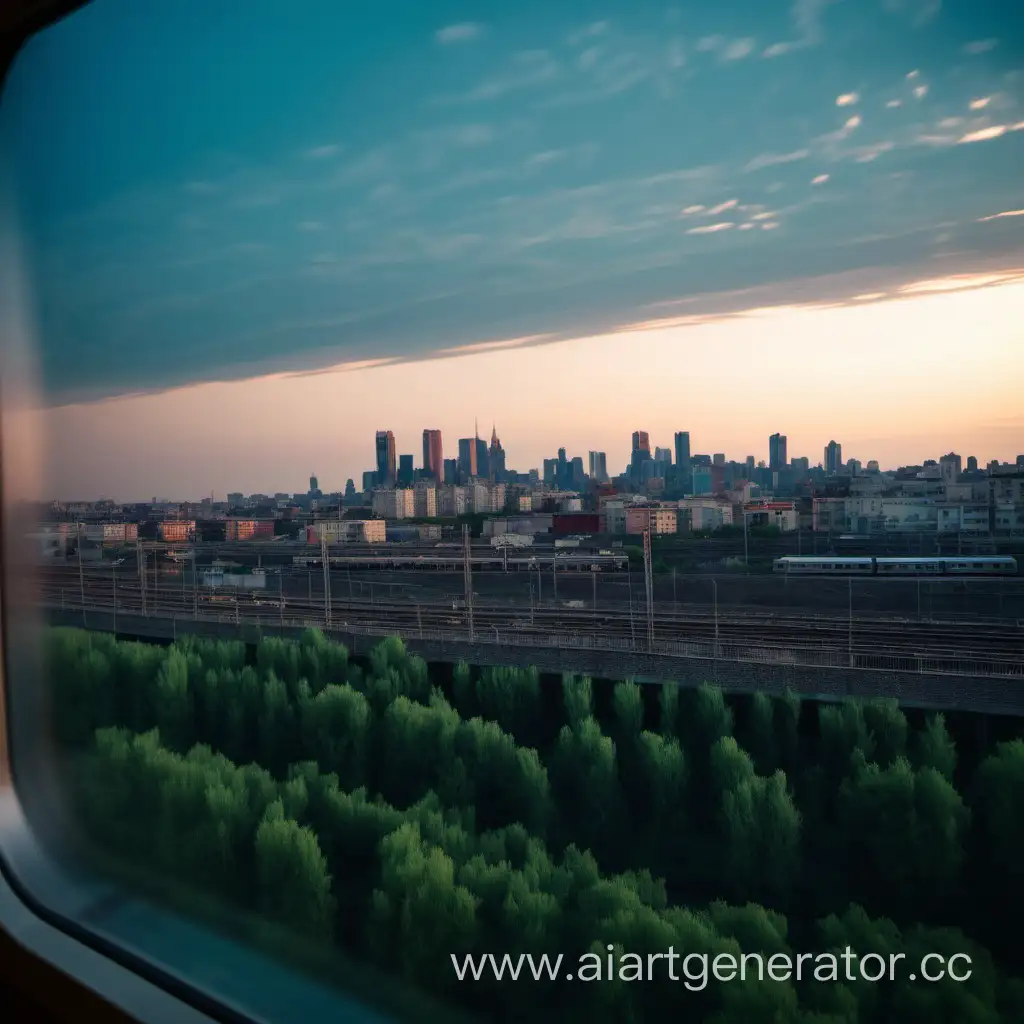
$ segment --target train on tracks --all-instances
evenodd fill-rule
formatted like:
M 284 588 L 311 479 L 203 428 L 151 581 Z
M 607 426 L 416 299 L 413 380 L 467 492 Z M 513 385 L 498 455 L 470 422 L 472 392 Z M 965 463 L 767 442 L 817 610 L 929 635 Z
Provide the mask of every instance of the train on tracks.
M 965 577 L 1016 576 L 1018 569 L 1016 560 L 1009 556 L 902 557 L 843 557 L 827 556 L 801 557 L 786 556 L 775 559 L 773 566 L 775 573 L 787 575 L 814 576 L 826 575 L 835 576 L 926 577 L 942 576 Z

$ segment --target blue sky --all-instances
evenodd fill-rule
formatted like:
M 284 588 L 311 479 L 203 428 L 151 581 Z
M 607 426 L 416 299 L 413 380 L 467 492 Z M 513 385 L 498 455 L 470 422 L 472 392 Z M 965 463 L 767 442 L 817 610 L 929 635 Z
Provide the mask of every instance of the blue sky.
M 811 275 L 880 267 L 916 276 L 936 258 L 1011 258 L 1024 240 L 1024 217 L 997 217 L 1024 208 L 1024 6 L 1004 0 L 814 0 L 719 3 L 349 3 L 309 0 L 288 10 L 267 0 L 100 0 L 33 40 L 18 59 L 0 103 L 0 148 L 14 174 L 40 332 L 42 378 L 52 403 L 385 356 L 420 358 L 442 348 L 534 333 L 597 333 L 644 317 L 649 304 L 774 283 L 783 297 Z

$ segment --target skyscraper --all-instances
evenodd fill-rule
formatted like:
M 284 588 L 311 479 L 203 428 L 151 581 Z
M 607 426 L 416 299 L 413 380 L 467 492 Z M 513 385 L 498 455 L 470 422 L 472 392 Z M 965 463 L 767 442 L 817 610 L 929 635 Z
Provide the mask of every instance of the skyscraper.
M 309 479 L 309 494 L 316 494 L 319 490 L 318 479 L 315 475 L 311 475 Z
M 772 472 L 776 472 L 787 467 L 788 463 L 787 442 L 787 436 L 776 433 L 769 437 L 769 468 Z
M 458 467 L 460 476 L 465 480 L 477 476 L 477 438 L 463 438 L 458 440 Z
M 838 475 L 842 466 L 842 449 L 840 444 L 833 440 L 824 448 L 824 466 L 826 474 L 830 476 Z
M 656 447 L 654 459 L 656 462 L 665 464 L 671 467 L 672 461 L 672 450 L 668 448 L 664 448 L 659 446 L 660 447 Z
M 688 431 L 679 431 L 674 434 L 675 463 L 677 467 L 689 469 L 691 456 L 690 447 L 690 436 Z
M 589 474 L 592 480 L 602 483 L 607 481 L 606 452 L 589 451 L 588 455 L 589 463 Z
M 650 448 L 649 435 L 647 431 L 634 431 L 632 435 L 632 452 L 642 451 L 650 453 Z
M 379 486 L 393 486 L 396 480 L 396 451 L 394 433 L 390 430 L 377 431 L 375 440 L 376 448 L 377 478 Z
M 412 454 L 401 454 L 399 458 L 397 481 L 401 487 L 407 487 L 411 486 L 414 476 L 414 458 Z
M 503 482 L 506 470 L 505 459 L 505 452 L 496 433 L 496 425 L 492 425 L 492 433 L 488 453 L 488 476 L 492 482 Z
M 442 436 L 440 429 L 423 429 L 423 465 L 424 475 L 441 482 L 443 474 L 443 460 Z

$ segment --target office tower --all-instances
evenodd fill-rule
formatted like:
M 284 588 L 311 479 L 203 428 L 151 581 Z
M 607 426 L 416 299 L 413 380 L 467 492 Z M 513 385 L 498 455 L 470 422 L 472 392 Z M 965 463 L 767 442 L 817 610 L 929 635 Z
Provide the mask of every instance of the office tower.
M 397 481 L 400 487 L 410 487 L 413 481 L 414 469 L 414 458 L 412 454 L 401 454 L 399 458 Z
M 807 457 L 795 457 L 791 464 L 794 471 L 801 473 L 808 473 L 810 468 L 809 458 Z
M 490 463 L 488 447 L 486 442 L 478 437 L 474 438 L 476 450 L 476 474 L 483 479 L 488 479 L 490 475 Z
M 467 480 L 477 475 L 477 438 L 463 438 L 458 440 L 458 468 L 461 479 Z
M 1024 454 L 1017 454 L 1015 465 L 1018 470 L 1024 470 Z
M 669 448 L 665 448 L 658 446 L 655 450 L 654 461 L 660 463 L 664 463 L 671 466 L 672 462 L 672 450 Z
M 492 425 L 492 432 L 490 444 L 488 451 L 488 475 L 492 482 L 503 482 L 506 474 L 506 454 L 496 432 L 496 425 Z
M 548 486 L 553 486 L 556 484 L 558 475 L 558 459 L 543 459 L 543 483 Z
M 690 436 L 688 431 L 679 431 L 674 434 L 675 462 L 677 467 L 689 469 L 690 464 L 691 455 L 690 448 Z
M 967 456 L 967 472 L 976 472 L 978 469 L 978 459 L 974 456 Z
M 379 476 L 377 471 L 364 471 L 362 475 L 362 486 L 364 492 L 368 492 L 379 486 Z
M 788 466 L 787 440 L 787 436 L 776 433 L 769 437 L 769 468 L 773 473 Z
M 859 476 L 861 472 L 862 466 L 861 461 L 852 458 L 847 461 L 846 466 L 847 474 L 852 477 Z
M 424 475 L 440 483 L 443 475 L 443 458 L 442 437 L 440 429 L 424 429 L 422 442 L 423 450 L 423 465 Z
M 714 453 L 712 462 L 713 466 L 725 466 L 726 457 L 724 453 Z
M 315 475 L 311 475 L 309 479 L 309 492 L 313 494 L 319 491 L 318 479 Z
M 650 445 L 648 431 L 634 431 L 632 435 L 632 452 L 642 451 L 650 453 Z
M 842 449 L 840 444 L 833 440 L 824 448 L 824 466 L 826 474 L 830 476 L 838 475 L 842 466 Z
M 608 478 L 606 464 L 606 452 L 589 451 L 588 455 L 589 465 L 589 476 L 596 482 L 606 482 Z
M 752 471 L 756 468 L 756 463 L 755 456 L 751 455 L 747 455 L 745 462 L 745 465 L 748 473 Z
M 446 486 L 456 484 L 458 477 L 458 459 L 443 459 L 443 482 Z
M 354 482 L 350 477 L 346 482 L 344 492 L 344 496 L 346 500 L 354 499 L 357 493 Z
M 396 479 L 396 453 L 395 440 L 392 430 L 376 431 L 376 457 L 378 484 L 382 486 L 393 486 Z
M 869 460 L 866 467 L 866 471 L 869 473 L 880 473 L 879 464 L 877 460 Z

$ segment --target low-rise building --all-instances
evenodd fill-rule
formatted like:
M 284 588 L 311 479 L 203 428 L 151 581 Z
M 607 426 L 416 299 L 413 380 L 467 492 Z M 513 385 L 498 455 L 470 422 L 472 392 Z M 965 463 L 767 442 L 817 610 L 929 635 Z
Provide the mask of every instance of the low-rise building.
M 244 541 L 267 540 L 274 538 L 274 520 L 241 519 L 230 518 L 225 520 L 225 540 L 230 541 Z
M 306 538 L 308 544 L 318 544 L 325 539 L 328 544 L 351 543 L 382 544 L 386 542 L 386 523 L 384 519 L 346 520 L 324 520 L 307 527 Z
M 387 488 L 374 491 L 372 498 L 372 510 L 374 515 L 389 519 L 400 519 L 411 518 L 415 516 L 415 492 L 410 488 Z
M 169 543 L 182 543 L 189 542 L 195 535 L 196 524 L 194 520 L 167 520 L 158 524 L 158 536 L 161 541 Z
M 648 531 L 653 535 L 675 534 L 678 529 L 678 507 L 674 505 L 665 506 L 659 505 L 643 505 L 631 507 L 626 510 L 625 532 L 630 535 L 638 535 Z

